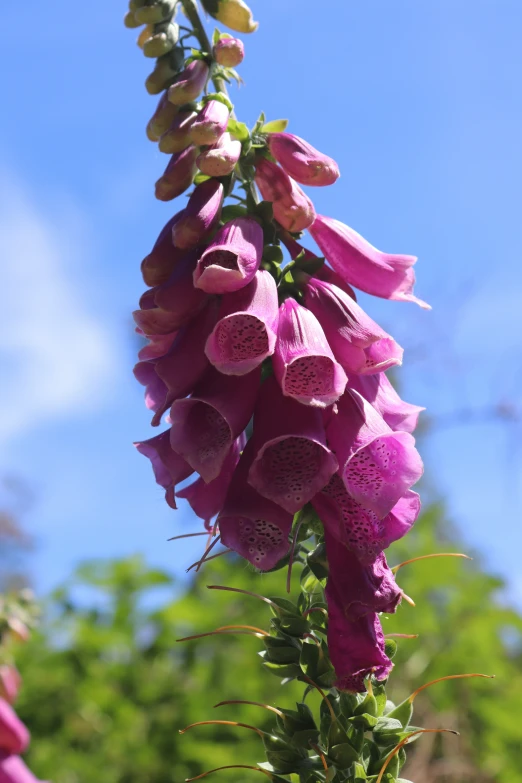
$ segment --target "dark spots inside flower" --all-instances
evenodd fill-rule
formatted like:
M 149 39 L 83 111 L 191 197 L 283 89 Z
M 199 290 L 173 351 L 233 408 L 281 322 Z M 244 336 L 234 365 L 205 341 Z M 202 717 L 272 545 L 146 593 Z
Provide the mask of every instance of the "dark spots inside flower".
M 304 437 L 291 436 L 271 445 L 266 448 L 261 459 L 260 467 L 263 483 L 262 495 L 263 494 L 289 510 L 298 510 L 320 489 L 326 479 L 324 465 L 326 454 L 325 449 L 319 444 Z
M 333 499 L 338 509 L 343 528 L 345 542 L 358 556 L 361 562 L 371 562 L 384 547 L 384 537 L 385 531 L 383 523 L 374 512 L 362 506 L 349 495 L 340 476 L 336 473 L 322 492 Z
M 238 255 L 231 251 L 223 249 L 218 249 L 207 252 L 200 262 L 202 269 L 206 269 L 210 266 L 218 266 L 224 269 L 236 271 L 238 270 Z
M 334 384 L 334 363 L 329 357 L 319 356 L 303 356 L 293 361 L 287 368 L 284 383 L 285 394 L 296 397 L 318 397 L 331 394 Z
M 253 520 L 246 518 L 241 518 L 239 521 L 239 538 L 246 546 L 252 562 L 261 564 L 267 554 L 280 546 L 283 541 L 283 534 L 277 525 L 262 519 Z
M 239 313 L 223 320 L 219 324 L 216 331 L 216 337 L 222 360 L 240 362 L 266 356 L 269 349 L 268 336 L 264 322 L 255 316 L 244 313 Z
M 187 429 L 195 445 L 195 450 L 200 463 L 212 460 L 221 455 L 229 448 L 232 438 L 229 425 L 219 412 L 212 406 L 202 402 L 195 402 L 190 412 L 187 423 Z

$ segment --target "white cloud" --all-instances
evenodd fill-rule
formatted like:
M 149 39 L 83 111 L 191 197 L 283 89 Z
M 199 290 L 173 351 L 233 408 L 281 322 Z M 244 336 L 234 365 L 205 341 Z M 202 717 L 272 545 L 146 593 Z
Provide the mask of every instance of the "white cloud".
M 0 193 L 0 248 L 2 296 L 0 310 L 0 440 L 2 445 L 39 424 L 96 408 L 102 403 L 115 372 L 114 361 L 117 352 L 109 329 L 94 313 L 85 298 L 82 282 L 78 277 L 78 261 L 83 262 L 88 238 L 77 213 L 62 205 L 54 217 L 43 211 L 16 177 L 0 172 L 2 185 Z

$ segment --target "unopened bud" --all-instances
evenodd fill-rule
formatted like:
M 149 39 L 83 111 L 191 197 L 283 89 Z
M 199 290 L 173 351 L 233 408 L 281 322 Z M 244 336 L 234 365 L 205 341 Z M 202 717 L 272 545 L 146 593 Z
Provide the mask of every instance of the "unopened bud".
M 230 114 L 228 107 L 219 100 L 209 100 L 201 111 L 191 127 L 191 139 L 194 144 L 201 145 L 212 145 L 219 141 L 219 140 L 226 130 Z
M 137 45 L 142 49 L 146 41 L 153 35 L 154 29 L 153 25 L 146 25 L 141 31 L 136 41 Z
M 287 133 L 271 133 L 268 137 L 268 145 L 271 153 L 287 173 L 296 181 L 307 186 L 325 186 L 333 184 L 340 175 L 338 165 L 333 159 L 317 150 L 311 145 L 300 137 Z
M 220 65 L 233 68 L 240 64 L 244 58 L 244 43 L 239 39 L 227 36 L 228 37 L 220 37 L 218 41 L 214 44 L 213 51 L 213 55 L 216 62 Z
M 224 194 L 224 187 L 218 180 L 210 179 L 197 186 L 191 195 L 187 205 L 180 218 L 173 227 L 172 232 L 173 243 L 177 247 L 184 250 L 192 248 L 199 244 L 206 235 L 212 231 L 220 217 Z
M 154 113 L 147 125 L 146 133 L 148 138 L 152 141 L 158 141 L 165 132 L 170 128 L 176 117 L 177 113 L 177 107 L 170 103 L 168 100 L 166 91 L 161 97 Z M 181 150 L 172 150 L 172 152 L 177 151 Z
M 313 204 L 309 198 L 281 167 L 265 158 L 260 158 L 256 165 L 255 181 L 264 200 L 273 202 L 273 215 L 282 227 L 291 232 L 301 231 L 309 227 L 315 221 L 315 210 Z
M 182 105 L 186 103 L 197 99 L 205 86 L 209 75 L 209 68 L 207 64 L 204 60 L 193 60 L 179 76 L 178 80 L 169 87 L 169 101 L 176 105 Z
M 217 177 L 226 176 L 232 172 L 240 157 L 241 153 L 241 144 L 238 140 L 232 139 L 230 133 L 224 133 L 216 144 L 203 152 L 197 157 L 197 165 L 201 172 L 212 177 Z
M 179 25 L 173 22 L 168 22 L 157 26 L 152 29 L 151 33 L 147 38 L 143 44 L 143 52 L 146 57 L 157 58 L 171 51 L 178 41 L 179 37 Z
M 181 152 L 172 156 L 166 168 L 164 173 L 156 183 L 155 188 L 155 194 L 158 199 L 164 201 L 169 201 L 181 194 L 191 185 L 196 172 L 196 165 L 197 149 L 193 146 L 191 146 Z
M 202 4 L 206 11 L 219 21 L 235 31 L 243 33 L 250 33 L 255 31 L 259 24 L 253 20 L 252 12 L 243 0 L 217 0 L 217 9 L 215 0 L 202 0 Z
M 18 641 L 25 642 L 29 640 L 30 634 L 28 627 L 21 621 L 17 618 L 13 617 L 9 618 L 7 622 L 9 630 L 9 635 L 14 639 Z
M 190 143 L 190 129 L 195 118 L 197 117 L 197 113 L 192 111 L 184 111 L 176 114 L 169 128 L 162 134 L 158 145 L 160 151 L 168 154 L 172 154 L 180 152 L 187 148 Z M 176 111 L 178 108 L 169 102 L 166 103 Z
M 134 29 L 140 27 L 141 23 L 136 20 L 135 15 L 133 11 L 129 11 L 125 14 L 123 22 L 126 27 L 130 29 Z
M 159 58 L 153 71 L 146 79 L 145 86 L 149 94 L 158 94 L 171 85 L 183 64 L 184 55 L 182 48 L 176 47 L 168 53 Z
M 165 21 L 171 17 L 174 11 L 176 3 L 176 0 L 158 0 L 158 2 L 143 5 L 136 10 L 135 14 L 137 21 L 141 24 L 154 24 Z

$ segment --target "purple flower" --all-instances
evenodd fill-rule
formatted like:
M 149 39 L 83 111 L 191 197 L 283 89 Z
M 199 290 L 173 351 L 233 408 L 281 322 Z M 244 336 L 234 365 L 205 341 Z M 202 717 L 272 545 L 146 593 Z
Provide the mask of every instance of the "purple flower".
M 274 217 L 286 231 L 296 232 L 301 231 L 311 226 L 315 218 L 315 210 L 312 202 L 296 183 L 286 173 L 283 169 L 273 162 L 261 157 L 256 164 L 255 182 L 259 189 L 263 198 L 273 203 Z
M 39 783 L 38 780 L 28 768 L 19 756 L 0 751 L 0 783 Z
M 379 373 L 371 376 L 354 375 L 349 377 L 349 385 L 361 394 L 377 411 L 392 430 L 398 430 L 412 433 L 417 426 L 419 414 L 426 409 L 406 402 L 401 399 L 384 373 Z
M 356 295 L 352 288 L 340 276 L 324 263 L 319 269 L 313 273 L 313 277 L 325 282 L 336 286 L 353 299 L 356 300 Z M 293 261 L 304 251 L 304 261 L 310 261 L 317 260 L 318 256 L 307 248 L 302 247 L 290 234 L 283 234 L 281 239 L 291 255 Z M 307 280 L 310 276 L 301 274 L 301 278 Z
M 190 197 L 187 205 L 180 217 L 173 226 L 172 231 L 173 244 L 177 247 L 185 250 L 196 247 L 213 229 L 219 220 L 224 197 L 224 189 L 222 184 L 213 178 L 197 185 Z
M 0 749 L 13 754 L 18 754 L 24 752 L 28 745 L 30 736 L 28 730 L 16 714 L 8 702 L 0 698 Z
M 415 256 L 386 254 L 378 250 L 352 229 L 339 221 L 319 215 L 309 230 L 324 255 L 336 272 L 352 285 L 370 294 L 387 299 L 415 302 L 426 309 L 431 307 L 413 295 L 415 275 L 412 267 L 417 260 Z
M 225 67 L 230 67 L 234 68 L 242 62 L 244 58 L 244 47 L 243 43 L 240 39 L 231 37 L 220 37 L 213 47 L 213 57 L 217 63 Z
M 402 363 L 403 349 L 382 329 L 376 324 L 350 296 L 336 286 L 311 277 L 304 288 L 304 304 L 316 316 L 322 327 L 335 356 L 346 371 L 366 375 L 383 371 Z
M 244 430 L 252 416 L 260 380 L 260 370 L 255 370 L 247 375 L 238 377 L 224 375 L 211 368 L 205 375 L 190 398 L 176 400 L 171 408 L 170 417 L 172 423 L 171 432 L 171 445 L 201 476 L 207 484 L 217 478 L 234 441 Z
M 187 254 L 183 260 L 177 265 L 167 282 L 153 290 L 155 310 L 171 314 L 170 322 L 173 326 L 171 332 L 181 327 L 196 317 L 208 301 L 208 295 L 201 291 L 194 288 L 192 279 L 197 260 L 197 253 L 193 251 Z M 136 321 L 146 334 L 159 334 L 153 329 L 146 330 L 142 322 L 147 322 L 154 310 L 146 310 L 134 315 Z
M 178 328 L 178 319 L 176 314 L 156 308 L 154 299 L 159 287 L 157 287 L 147 291 L 141 296 L 139 301 L 140 309 L 133 312 L 133 317 L 137 326 L 142 334 L 146 335 L 151 334 L 169 334 Z
M 171 508 L 176 509 L 175 496 L 175 485 L 186 479 L 194 472 L 190 465 L 171 448 L 170 441 L 170 428 L 160 434 L 147 440 L 133 443 L 139 453 L 147 457 L 151 462 L 156 482 L 165 489 L 165 497 L 168 504 Z
M 0 666 L 0 698 L 6 700 L 9 704 L 13 704 L 16 700 L 21 683 L 21 677 L 15 666 L 4 664 Z
M 191 507 L 193 512 L 205 522 L 205 526 L 209 529 L 211 519 L 222 510 L 231 480 L 238 462 L 243 442 L 243 438 L 238 438 L 233 444 L 224 461 L 219 475 L 213 480 L 207 483 L 201 478 L 176 493 L 176 496 L 187 500 Z
M 251 440 L 247 445 L 236 468 L 224 506 L 217 520 L 220 531 L 222 543 L 242 556 L 259 569 L 265 571 L 274 567 L 288 552 L 290 548 L 289 537 L 294 517 L 278 505 L 260 495 L 248 482 L 248 475 L 255 453 Z
M 205 87 L 209 74 L 209 68 L 206 62 L 198 59 L 191 62 L 179 76 L 176 82 L 169 87 L 168 92 L 168 99 L 171 103 L 179 106 L 197 99 L 199 95 Z
M 232 138 L 229 132 L 223 134 L 216 144 L 200 153 L 196 161 L 198 167 L 202 173 L 212 177 L 220 177 L 229 175 L 234 169 L 241 155 L 241 142 Z
M 172 121 L 162 134 L 158 146 L 160 151 L 169 154 L 180 153 L 190 145 L 190 130 L 193 122 L 197 116 L 197 113 L 193 111 L 181 111 L 175 115 Z M 177 109 L 174 105 L 168 102 L 168 106 Z
M 393 664 L 385 654 L 385 641 L 378 615 L 370 613 L 356 620 L 349 620 L 344 613 L 343 604 L 329 579 L 325 592 L 328 608 L 328 648 L 331 661 L 336 673 L 335 687 L 342 691 L 360 692 L 365 691 L 364 679 L 372 674 L 379 680 L 386 679 L 393 668 Z
M 165 90 L 160 97 L 156 110 L 147 125 L 146 132 L 150 141 L 158 141 L 163 134 L 167 131 L 175 119 L 178 111 L 177 107 L 168 101 L 167 93 Z M 173 153 L 175 150 L 171 150 Z
M 329 571 L 329 582 L 334 586 L 336 594 L 342 602 L 343 613 L 349 620 L 356 620 L 365 615 L 377 612 L 394 613 L 402 597 L 402 592 L 396 583 L 393 573 L 388 566 L 384 553 L 379 553 L 370 563 L 362 564 L 354 553 L 345 545 L 341 544 L 325 529 L 325 540 Z
M 222 373 L 233 375 L 243 375 L 260 365 L 266 357 L 274 352 L 277 337 L 278 311 L 278 300 L 276 284 L 270 272 L 258 270 L 253 280 L 246 286 L 235 292 L 225 295 L 222 300 L 217 323 L 207 341 L 205 351 L 210 362 Z
M 291 397 L 304 404 L 324 408 L 334 403 L 343 394 L 347 380 L 345 372 L 335 359 L 321 326 L 313 314 L 290 297 L 281 304 L 279 312 L 278 338 L 273 359 L 274 373 L 282 389 L 284 395 Z
M 336 473 L 329 482 L 312 500 L 313 505 L 321 519 L 329 536 L 344 544 L 352 550 L 362 564 L 366 565 L 374 562 L 378 555 L 392 543 L 406 535 L 414 524 L 420 512 L 420 499 L 418 494 L 410 490 L 401 497 L 393 508 L 382 520 L 371 510 L 360 504 L 349 495 L 340 475 Z
M 173 216 L 162 229 L 150 254 L 145 257 L 141 265 L 141 270 L 144 281 L 147 286 L 156 286 L 168 280 L 174 268 L 184 255 L 179 249 L 174 248 L 172 240 L 172 228 L 176 221 L 182 216 L 181 212 Z
M 277 161 L 281 165 L 288 175 L 301 184 L 309 186 L 325 186 L 333 184 L 341 174 L 335 161 L 317 150 L 311 145 L 300 137 L 287 133 L 270 133 L 268 137 L 268 144 L 270 152 Z
M 256 454 L 249 472 L 249 482 L 260 494 L 276 503 L 290 513 L 295 514 L 325 486 L 338 468 L 337 460 L 326 444 L 326 438 L 320 409 L 307 406 L 283 396 L 275 378 L 271 377 L 263 383 L 254 415 L 253 445 Z
M 154 427 L 160 423 L 163 414 L 175 399 L 184 397 L 191 392 L 209 365 L 208 361 L 204 353 L 204 345 L 216 321 L 218 308 L 216 301 L 210 301 L 198 317 L 192 321 L 179 332 L 168 353 L 156 360 L 138 363 L 134 369 L 135 378 L 146 387 L 146 405 L 156 413 L 151 421 Z
M 164 201 L 168 201 L 173 199 L 181 194 L 191 185 L 196 172 L 196 160 L 198 152 L 195 146 L 191 145 L 182 151 L 172 156 L 162 176 L 157 181 L 155 187 L 155 194 L 157 199 Z
M 210 100 L 204 106 L 191 126 L 190 135 L 192 142 L 197 145 L 212 145 L 219 141 L 219 140 L 226 130 L 230 116 L 230 112 L 227 106 L 219 100 Z
M 260 265 L 263 251 L 263 231 L 259 223 L 251 218 L 236 218 L 226 224 L 219 230 L 211 243 L 203 253 L 194 272 L 194 285 L 209 293 L 221 294 L 236 291 L 245 286 L 253 279 Z
M 138 360 L 145 362 L 159 358 L 167 353 L 170 349 L 177 335 L 177 332 L 167 334 L 151 335 L 145 335 L 149 342 L 146 346 L 142 347 L 138 353 Z M 136 332 L 142 335 L 144 334 L 141 329 L 137 328 Z
M 422 461 L 415 447 L 415 441 L 411 434 L 404 432 L 393 432 L 370 404 L 358 392 L 348 389 L 337 405 L 337 412 L 333 412 L 327 425 L 328 442 L 338 459 L 343 482 L 350 496 L 363 506 L 372 510 L 381 520 L 389 513 L 400 499 L 421 476 L 423 471 Z

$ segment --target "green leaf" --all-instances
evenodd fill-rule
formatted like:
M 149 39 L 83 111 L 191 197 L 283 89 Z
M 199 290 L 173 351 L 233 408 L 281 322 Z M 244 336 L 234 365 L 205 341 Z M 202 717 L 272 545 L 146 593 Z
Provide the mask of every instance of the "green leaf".
M 230 204 L 223 207 L 221 214 L 221 221 L 224 223 L 239 217 L 244 217 L 248 215 L 248 210 L 244 207 L 238 204 Z
M 288 125 L 289 120 L 285 119 L 280 119 L 276 120 L 270 121 L 262 125 L 259 129 L 259 133 L 270 133 L 283 132 Z
M 205 104 L 211 101 L 218 101 L 226 105 L 230 112 L 232 112 L 234 107 L 228 96 L 221 92 L 213 92 L 215 93 L 210 93 L 204 96 L 201 103 Z

